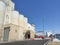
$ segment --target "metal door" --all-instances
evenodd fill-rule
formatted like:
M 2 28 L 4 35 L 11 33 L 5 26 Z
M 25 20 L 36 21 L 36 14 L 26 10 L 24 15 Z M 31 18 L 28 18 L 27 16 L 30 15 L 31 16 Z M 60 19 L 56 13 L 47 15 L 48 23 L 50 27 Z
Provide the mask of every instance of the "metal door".
M 4 32 L 3 41 L 6 41 L 4 42 L 8 41 L 9 37 L 9 35 L 10 27 L 6 27 L 5 29 L 4 27 Z

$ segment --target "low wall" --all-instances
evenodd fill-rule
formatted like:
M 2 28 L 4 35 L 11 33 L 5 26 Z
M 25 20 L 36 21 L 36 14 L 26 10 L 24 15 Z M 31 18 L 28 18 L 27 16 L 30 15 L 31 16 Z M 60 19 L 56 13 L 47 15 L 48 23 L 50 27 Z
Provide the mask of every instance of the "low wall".
M 29 40 L 25 41 L 20 41 L 12 42 L 4 43 L 0 43 L 0 45 L 43 45 L 49 40 Z

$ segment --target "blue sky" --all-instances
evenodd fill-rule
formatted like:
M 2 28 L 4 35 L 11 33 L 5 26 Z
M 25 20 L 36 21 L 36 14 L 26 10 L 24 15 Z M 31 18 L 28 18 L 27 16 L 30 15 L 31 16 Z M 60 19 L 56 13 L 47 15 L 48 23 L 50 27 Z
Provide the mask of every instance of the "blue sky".
M 13 0 L 13 1 L 15 4 L 15 10 L 19 11 L 21 13 L 25 16 L 28 17 L 29 23 L 34 23 L 36 27 L 36 31 L 40 31 L 43 30 L 43 17 L 44 19 L 44 31 L 47 32 L 45 31 L 50 31 L 54 33 L 59 33 L 60 31 L 59 32 L 60 28 L 60 0 Z

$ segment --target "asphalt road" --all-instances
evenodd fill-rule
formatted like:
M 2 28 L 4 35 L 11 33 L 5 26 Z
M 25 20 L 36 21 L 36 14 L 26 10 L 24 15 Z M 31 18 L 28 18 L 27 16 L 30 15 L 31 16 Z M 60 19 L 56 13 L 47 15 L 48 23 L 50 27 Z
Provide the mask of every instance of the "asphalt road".
M 28 40 L 24 41 L 20 41 L 14 42 L 4 43 L 0 43 L 0 45 L 43 45 L 49 40 Z

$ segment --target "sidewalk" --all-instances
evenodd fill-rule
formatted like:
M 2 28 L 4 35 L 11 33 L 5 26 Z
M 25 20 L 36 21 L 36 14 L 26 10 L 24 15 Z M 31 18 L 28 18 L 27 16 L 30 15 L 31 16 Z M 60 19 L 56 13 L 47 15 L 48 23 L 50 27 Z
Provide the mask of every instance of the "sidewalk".
M 49 44 L 47 45 L 60 45 L 60 42 L 49 42 Z

